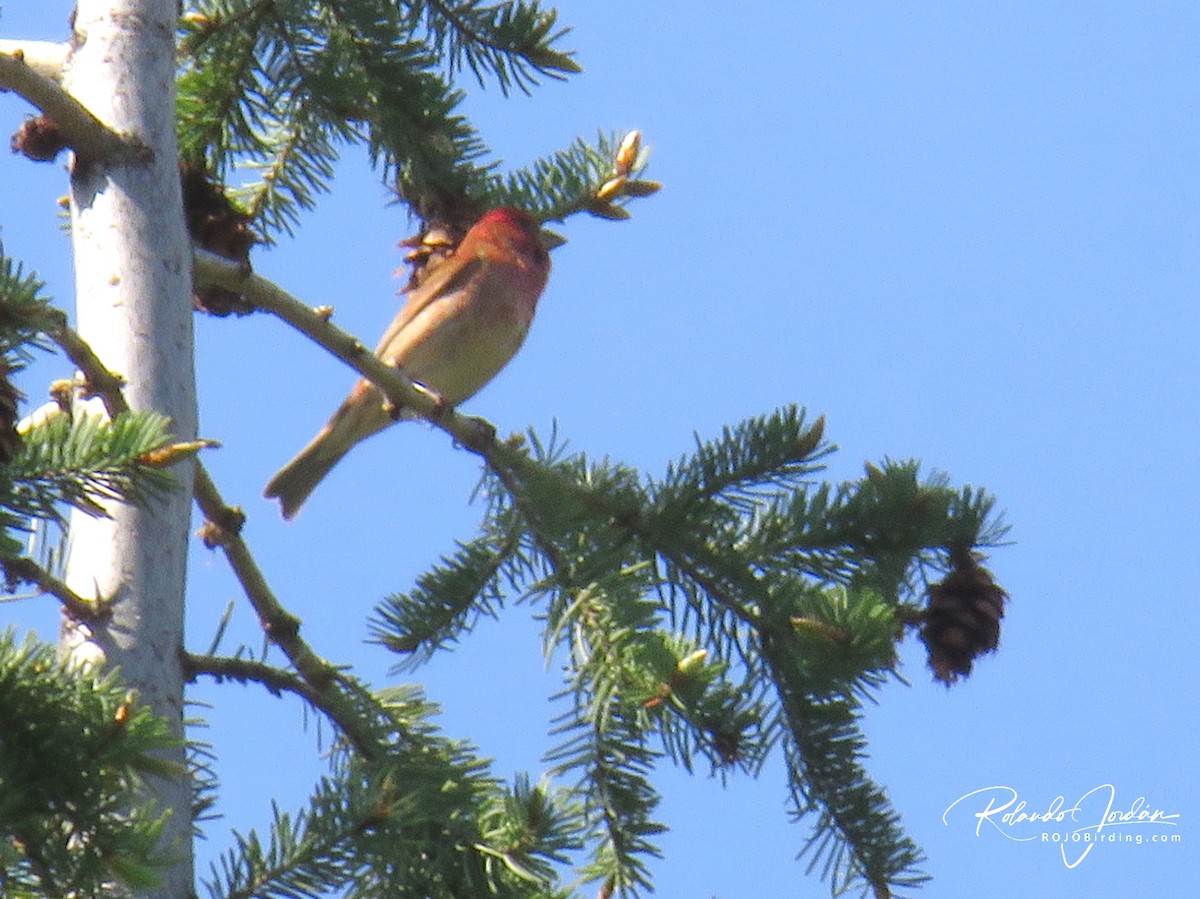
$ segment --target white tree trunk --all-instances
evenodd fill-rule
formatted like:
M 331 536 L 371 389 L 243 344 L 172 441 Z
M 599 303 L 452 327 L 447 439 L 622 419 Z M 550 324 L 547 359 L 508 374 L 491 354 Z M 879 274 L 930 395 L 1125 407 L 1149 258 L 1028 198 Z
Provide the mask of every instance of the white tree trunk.
M 114 164 L 74 159 L 70 195 L 79 330 L 107 366 L 127 379 L 126 395 L 133 409 L 160 411 L 172 417 L 175 436 L 190 440 L 196 431 L 191 294 L 190 246 L 182 215 L 174 121 L 175 31 L 178 0 L 79 0 L 75 22 L 77 46 L 66 71 L 64 86 L 110 128 L 135 137 L 152 150 L 142 163 Z M 66 581 L 82 595 L 117 597 L 114 617 L 107 625 L 65 622 L 63 649 L 79 659 L 103 657 L 107 664 L 119 666 L 127 684 L 182 734 L 183 682 L 179 652 L 182 647 L 192 468 L 177 466 L 183 489 L 145 509 L 113 506 L 111 522 L 73 515 Z M 152 784 L 160 802 L 173 813 L 163 850 L 179 860 L 152 896 L 179 899 L 192 895 L 190 783 L 182 779 Z M 174 758 L 183 763 L 183 749 Z

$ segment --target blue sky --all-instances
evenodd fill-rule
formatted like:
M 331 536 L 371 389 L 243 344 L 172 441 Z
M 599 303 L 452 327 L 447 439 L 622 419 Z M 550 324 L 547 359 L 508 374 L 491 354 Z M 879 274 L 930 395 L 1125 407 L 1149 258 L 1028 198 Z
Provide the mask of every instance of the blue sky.
M 827 417 L 831 479 L 858 477 L 863 460 L 909 457 L 997 495 L 1015 543 L 994 553 L 991 566 L 1012 597 L 999 654 L 983 659 L 971 680 L 949 691 L 931 682 L 920 644 L 904 645 L 902 675 L 866 713 L 872 771 L 929 857 L 926 897 L 1171 895 L 1194 881 L 1197 741 L 1196 553 L 1200 196 L 1200 7 L 1186 3 L 755 3 L 681 15 L 676 4 L 560 2 L 584 76 L 509 100 L 473 88 L 466 107 L 500 158 L 519 163 L 602 129 L 642 128 L 663 193 L 634 205 L 630 223 L 571 220 L 531 336 L 518 359 L 466 408 L 510 431 L 557 426 L 573 447 L 655 471 L 721 426 L 793 401 Z M 290 524 L 259 496 L 266 480 L 322 423 L 354 378 L 275 320 L 197 320 L 202 432 L 224 443 L 207 461 L 225 496 L 250 513 L 246 535 L 277 592 L 300 614 L 317 649 L 385 683 L 388 660 L 362 642 L 369 609 L 471 533 L 481 511 L 468 503 L 478 464 L 421 425 L 399 427 L 357 449 Z M 793 860 L 808 831 L 786 821 L 781 770 L 769 765 L 759 782 L 663 774 L 666 858 L 655 868 L 660 896 L 827 896 L 828 889 Z M 356 152 L 349 152 L 335 188 L 296 239 L 255 257 L 256 269 L 311 302 L 335 304 L 339 321 L 372 344 L 395 309 L 396 241 L 412 230 Z M 474 739 L 502 775 L 540 769 L 555 677 L 545 671 L 527 607 L 516 607 L 416 674 L 443 708 L 446 731 Z M 200 848 L 202 861 L 223 847 L 223 827 L 263 824 L 271 796 L 294 807 L 320 769 L 315 732 L 296 703 L 264 699 L 251 689 L 202 687 L 226 785 L 225 818 Z M 60 298 L 72 292 L 67 243 L 57 229 L 54 200 L 66 191 L 61 169 L 2 156 L 5 250 L 39 269 Z M 1143 843 L 1102 844 L 1071 868 L 1078 852 L 1041 837 L 1062 827 L 975 825 L 989 797 L 958 798 L 987 787 L 1011 787 L 1030 811 L 1046 812 L 1057 798 L 1098 816 L 1101 786 L 1110 784 L 1115 812 L 1139 807 L 1177 815 L 1172 826 L 1124 826 Z M 220 558 L 195 549 L 189 645 L 202 650 L 237 587 Z M 70 4 L 5 5 L 3 36 L 60 37 Z M 53 609 L 45 601 L 0 606 L 0 620 L 54 634 Z M 45 363 L 23 385 L 33 398 L 66 367 Z M 254 641 L 254 619 L 243 603 L 234 615 L 239 638 Z M 6 95 L 0 109 L 14 127 L 25 108 Z

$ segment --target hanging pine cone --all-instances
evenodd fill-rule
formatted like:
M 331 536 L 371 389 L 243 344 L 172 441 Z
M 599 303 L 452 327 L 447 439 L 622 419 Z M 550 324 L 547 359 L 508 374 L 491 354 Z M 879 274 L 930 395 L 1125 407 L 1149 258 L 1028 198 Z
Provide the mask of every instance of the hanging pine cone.
M 929 587 L 929 602 L 921 635 L 927 647 L 930 665 L 936 678 L 950 686 L 961 676 L 967 676 L 971 673 L 974 660 L 983 653 L 995 651 L 999 644 L 1000 626 L 1007 595 L 995 582 L 990 571 L 981 565 L 977 556 L 968 549 L 951 550 L 951 571 L 943 581 Z
M 717 729 L 709 732 L 713 747 L 719 755 L 724 764 L 731 765 L 743 760 L 742 734 L 732 729 Z
M 0 356 L 0 465 L 9 463 L 20 448 L 22 442 L 16 426 L 18 419 L 18 405 L 23 395 L 11 384 L 10 375 L 11 369 L 8 361 Z

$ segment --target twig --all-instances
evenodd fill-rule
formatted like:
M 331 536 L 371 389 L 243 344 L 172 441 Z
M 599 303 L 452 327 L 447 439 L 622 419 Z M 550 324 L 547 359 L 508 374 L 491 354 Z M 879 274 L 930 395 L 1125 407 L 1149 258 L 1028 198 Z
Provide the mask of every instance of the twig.
M 183 662 L 188 681 L 194 681 L 201 675 L 210 676 L 219 683 L 228 679 L 244 683 L 259 683 L 272 695 L 278 697 L 291 692 L 314 706 L 320 707 L 320 694 L 298 675 L 252 659 L 193 654 L 184 652 Z
M 71 616 L 81 621 L 94 621 L 106 618 L 111 612 L 111 601 L 98 597 L 94 600 L 89 600 L 76 593 L 65 583 L 48 572 L 31 559 L 24 557 L 0 558 L 0 565 L 10 583 L 19 582 L 32 584 L 44 593 L 54 596 L 68 611 Z
M 272 695 L 280 696 L 284 693 L 294 694 L 323 713 L 336 724 L 364 757 L 373 759 L 379 751 L 376 742 L 372 736 L 364 732 L 357 717 L 349 713 L 342 703 L 330 702 L 330 691 L 318 689 L 302 676 L 256 660 L 241 658 L 191 654 L 186 652 L 182 655 L 184 668 L 190 682 L 202 675 L 212 677 L 219 683 L 228 679 L 244 683 L 259 683 Z
M 299 634 L 301 621 L 284 608 L 272 591 L 239 532 L 244 517 L 240 511 L 226 504 L 203 465 L 197 459 L 193 489 L 195 501 L 210 523 L 203 532 L 207 543 L 222 550 L 269 637 L 278 646 L 311 689 L 324 697 L 319 708 L 340 710 L 334 718 L 361 751 L 370 757 L 377 753 L 377 746 L 361 725 L 350 727 L 346 722 L 355 720 L 350 691 L 340 680 L 337 668 L 317 655 Z M 65 317 L 49 335 L 83 374 L 90 389 L 102 399 L 111 417 L 130 408 L 122 392 L 123 380 L 105 367 L 88 345 L 65 321 Z
M 269 280 L 253 273 L 243 266 L 201 248 L 195 248 L 193 257 L 194 275 L 198 286 L 218 286 L 240 293 L 252 307 L 274 315 L 301 332 L 370 381 L 397 407 L 414 413 L 450 435 L 467 449 L 485 456 L 495 442 L 495 428 L 483 419 L 463 415 L 445 406 L 436 394 L 416 384 L 396 368 L 386 363 L 367 349 L 357 337 L 333 324 L 328 311 L 314 309 Z
M 46 333 L 59 347 L 67 357 L 86 376 L 88 388 L 93 395 L 100 397 L 110 418 L 114 418 L 121 413 L 129 411 L 130 407 L 123 393 L 125 382 L 123 378 L 109 370 L 77 332 L 69 326 L 66 315 L 60 310 L 54 310 L 58 323 Z
M 544 537 L 538 526 L 541 515 L 523 497 L 518 479 L 515 475 L 516 466 L 504 457 L 509 450 L 507 445 L 493 440 L 489 443 L 472 446 L 463 443 L 468 450 L 480 456 L 503 485 L 511 497 L 515 507 L 529 524 L 538 548 L 550 561 L 556 570 L 562 570 L 567 567 L 568 561 L 554 544 Z
M 457 10 L 438 0 L 434 0 L 429 5 L 452 24 L 453 28 L 470 41 L 497 53 L 508 54 L 529 60 L 518 48 L 501 44 L 486 37 L 470 26 Z
M 299 634 L 302 621 L 285 609 L 274 594 L 239 532 L 241 512 L 226 505 L 203 465 L 197 463 L 193 490 L 197 504 L 209 522 L 216 524 L 220 531 L 205 530 L 206 543 L 221 549 L 242 586 L 244 592 L 255 610 L 268 637 L 277 644 L 302 677 L 317 690 L 326 691 L 336 682 L 337 669 L 317 655 Z M 232 521 L 237 523 L 232 529 L 227 523 Z
M 13 90 L 40 110 L 54 122 L 80 157 L 92 160 L 106 160 L 118 163 L 133 163 L 146 160 L 149 150 L 134 138 L 118 134 L 104 124 L 62 87 L 55 78 L 49 77 L 36 67 L 26 62 L 24 50 L 18 48 L 8 52 L 0 52 L 0 89 Z

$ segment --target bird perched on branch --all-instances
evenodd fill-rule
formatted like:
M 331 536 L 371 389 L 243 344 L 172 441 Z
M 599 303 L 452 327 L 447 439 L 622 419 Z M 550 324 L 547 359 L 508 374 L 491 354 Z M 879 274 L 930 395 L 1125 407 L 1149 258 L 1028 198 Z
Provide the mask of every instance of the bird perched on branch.
M 436 394 L 452 407 L 467 399 L 488 383 L 510 361 L 523 342 L 550 271 L 549 255 L 540 238 L 540 224 L 523 211 L 499 207 L 486 213 L 470 228 L 457 248 L 408 293 L 406 302 L 381 339 L 375 354 Z M 269 481 L 263 495 L 280 499 L 284 518 L 291 518 L 319 483 L 354 445 L 399 420 L 417 416 L 389 407 L 385 395 L 363 378 L 313 440 Z

